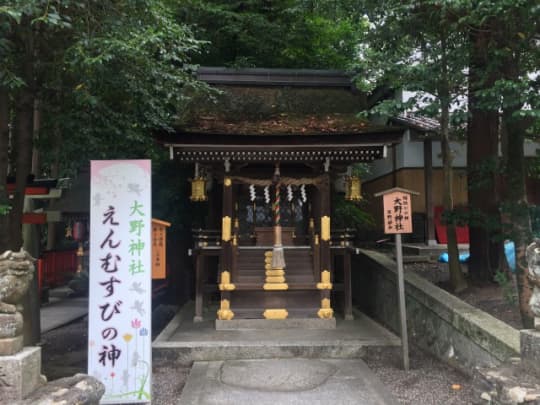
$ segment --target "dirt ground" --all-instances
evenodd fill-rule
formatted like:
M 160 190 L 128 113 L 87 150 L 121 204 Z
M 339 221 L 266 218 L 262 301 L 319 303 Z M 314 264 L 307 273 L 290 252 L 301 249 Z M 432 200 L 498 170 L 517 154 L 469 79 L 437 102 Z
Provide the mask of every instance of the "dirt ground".
M 455 295 L 464 301 L 488 313 L 498 319 L 517 329 L 522 329 L 522 324 L 516 296 L 511 292 L 516 290 L 511 288 L 513 280 L 506 286 L 502 286 L 495 282 L 481 285 L 475 285 L 469 282 L 469 287 L 464 291 Z M 404 265 L 405 272 L 412 271 L 451 293 L 448 283 L 448 263 L 429 262 L 421 263 L 409 263 Z M 462 268 L 466 273 L 467 269 L 466 264 L 462 264 Z

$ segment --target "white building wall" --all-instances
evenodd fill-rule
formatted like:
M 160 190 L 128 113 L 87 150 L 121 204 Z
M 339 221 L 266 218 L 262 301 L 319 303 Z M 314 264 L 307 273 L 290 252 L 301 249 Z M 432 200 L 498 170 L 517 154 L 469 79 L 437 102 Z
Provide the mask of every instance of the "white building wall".
M 388 148 L 387 157 L 384 159 L 376 160 L 370 164 L 370 173 L 364 177 L 364 181 L 368 181 L 390 174 L 393 169 L 392 160 L 392 151 L 395 147 L 397 151 L 396 162 L 396 170 L 407 168 L 424 168 L 423 149 L 423 141 L 411 140 L 409 131 L 407 131 L 401 143 Z M 453 153 L 453 167 L 458 168 L 467 168 L 467 146 L 465 141 L 452 141 L 450 146 Z M 432 160 L 434 169 L 443 167 L 440 141 L 432 141 Z M 524 146 L 524 153 L 525 157 L 535 157 L 540 156 L 540 142 L 526 140 Z

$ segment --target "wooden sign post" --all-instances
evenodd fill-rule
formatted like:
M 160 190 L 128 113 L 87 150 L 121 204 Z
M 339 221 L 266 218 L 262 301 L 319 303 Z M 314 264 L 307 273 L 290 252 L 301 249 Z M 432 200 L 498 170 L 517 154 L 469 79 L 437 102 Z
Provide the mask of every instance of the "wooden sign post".
M 409 358 L 405 296 L 403 262 L 401 234 L 406 233 L 412 233 L 412 207 L 411 203 L 412 195 L 418 195 L 418 193 L 413 191 L 400 188 L 394 188 L 374 194 L 376 197 L 381 196 L 383 197 L 384 234 L 395 234 L 396 255 L 398 282 L 398 301 L 400 316 L 400 322 L 403 366 L 404 370 L 409 370 Z

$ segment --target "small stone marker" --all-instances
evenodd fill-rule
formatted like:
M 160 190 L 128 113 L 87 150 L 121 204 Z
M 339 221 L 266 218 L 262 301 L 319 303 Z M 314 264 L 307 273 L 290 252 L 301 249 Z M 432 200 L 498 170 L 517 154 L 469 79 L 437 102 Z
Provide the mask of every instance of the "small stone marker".
M 406 310 L 403 267 L 403 259 L 401 238 L 401 234 L 406 233 L 412 233 L 412 195 L 417 195 L 420 193 L 405 189 L 397 187 L 374 194 L 375 197 L 383 196 L 383 212 L 384 230 L 385 234 L 395 234 L 396 255 L 398 282 L 398 297 L 400 317 L 401 340 L 402 346 L 402 358 L 404 370 L 409 370 L 409 357 L 406 314 Z

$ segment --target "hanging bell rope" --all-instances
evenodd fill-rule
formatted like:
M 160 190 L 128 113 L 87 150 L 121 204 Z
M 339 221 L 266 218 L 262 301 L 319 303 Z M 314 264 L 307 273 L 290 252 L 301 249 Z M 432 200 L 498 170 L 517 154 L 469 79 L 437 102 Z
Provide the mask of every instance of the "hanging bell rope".
M 272 269 L 284 269 L 286 266 L 282 244 L 281 214 L 280 209 L 280 192 L 281 182 L 279 168 L 279 164 L 276 164 L 276 167 L 273 180 L 275 185 L 275 196 L 273 208 L 274 214 L 274 243 L 272 257 Z
M 273 207 L 275 223 L 275 226 L 280 226 L 281 215 L 280 214 L 280 200 L 281 202 L 280 193 L 280 184 L 278 183 L 275 188 L 275 198 Z

